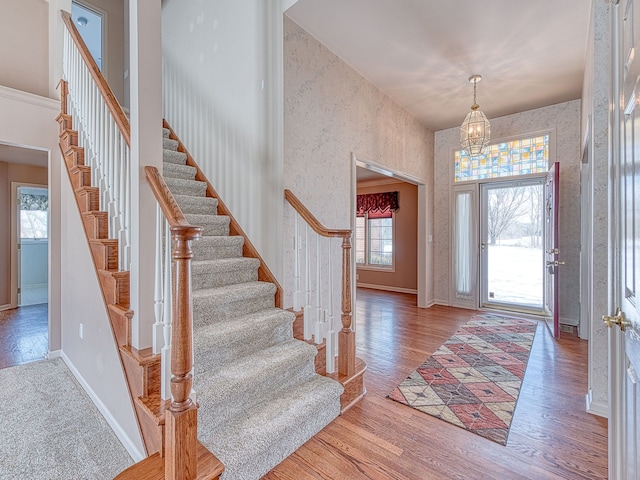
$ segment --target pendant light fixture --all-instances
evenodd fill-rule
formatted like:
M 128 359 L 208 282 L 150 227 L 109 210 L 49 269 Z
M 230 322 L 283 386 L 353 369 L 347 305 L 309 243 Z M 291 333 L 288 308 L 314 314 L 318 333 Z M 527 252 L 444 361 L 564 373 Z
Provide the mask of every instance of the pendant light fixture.
M 460 128 L 460 140 L 462 148 L 466 150 L 469 155 L 479 155 L 483 153 L 485 147 L 487 147 L 490 141 L 490 124 L 485 115 L 480 109 L 476 101 L 476 93 L 477 83 L 482 79 L 482 75 L 472 75 L 468 81 L 474 85 L 474 102 L 469 113 L 467 115 Z

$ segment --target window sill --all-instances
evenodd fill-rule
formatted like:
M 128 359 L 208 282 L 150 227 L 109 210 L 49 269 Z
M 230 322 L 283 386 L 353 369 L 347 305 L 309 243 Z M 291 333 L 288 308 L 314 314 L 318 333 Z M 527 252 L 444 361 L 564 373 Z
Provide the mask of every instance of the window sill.
M 374 271 L 383 272 L 394 273 L 395 271 L 395 267 L 393 266 L 378 266 L 368 265 L 356 264 L 356 269 L 359 270 Z

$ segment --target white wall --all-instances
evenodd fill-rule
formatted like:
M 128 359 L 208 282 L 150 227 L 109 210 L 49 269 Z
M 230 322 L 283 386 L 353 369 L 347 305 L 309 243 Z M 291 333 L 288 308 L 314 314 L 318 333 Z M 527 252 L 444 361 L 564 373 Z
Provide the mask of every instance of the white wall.
M 0 43 L 0 84 L 12 88 L 47 97 L 49 92 L 48 33 L 48 18 L 49 6 L 45 0 L 0 0 L 0 31 L 2 35 Z
M 114 337 L 77 205 L 69 180 L 65 178 L 61 186 L 62 215 L 61 220 L 63 239 L 61 250 L 65 266 L 60 279 L 63 295 L 61 309 L 64 320 L 62 326 L 62 348 L 64 359 L 82 384 L 134 459 L 138 460 L 144 457 L 144 449 Z M 80 324 L 84 333 L 80 338 Z
M 433 133 L 416 120 L 396 103 L 290 19 L 285 16 L 285 135 L 284 184 L 305 204 L 321 223 L 330 228 L 350 229 L 353 214 L 352 181 L 354 186 L 352 153 L 360 160 L 372 162 L 415 179 L 427 185 L 427 198 L 421 208 L 426 214 L 427 233 L 431 233 L 432 216 L 431 211 L 433 175 Z M 294 277 L 292 250 L 293 226 L 292 211 L 288 206 L 285 210 L 285 305 L 290 305 Z M 431 272 L 431 244 L 427 244 L 427 267 Z M 427 303 L 432 299 L 431 282 L 426 282 Z M 334 289 L 340 289 L 340 281 L 334 281 Z
M 0 86 L 0 112 L 11 112 L 11 115 L 0 115 L 0 143 L 10 144 L 40 149 L 49 152 L 49 163 L 48 174 L 50 218 L 49 259 L 50 263 L 49 280 L 49 351 L 60 350 L 61 340 L 60 334 L 61 328 L 60 303 L 61 291 L 60 287 L 61 261 L 60 249 L 61 245 L 60 215 L 61 210 L 60 199 L 60 157 L 58 143 L 58 128 L 55 118 L 59 112 L 59 102 L 49 99 Z
M 561 322 L 577 325 L 579 317 L 580 189 L 580 100 L 572 101 L 502 117 L 490 119 L 491 124 L 492 142 L 551 129 L 555 140 L 555 151 L 550 152 L 551 158 L 560 162 L 559 243 L 560 260 L 567 263 L 559 272 L 559 307 Z M 449 305 L 451 296 L 450 205 L 450 190 L 453 183 L 453 165 L 454 151 L 459 149 L 459 127 L 436 132 L 435 175 L 435 210 L 434 221 L 438 228 L 434 229 L 435 257 L 435 297 L 438 303 Z
M 283 194 L 281 145 L 282 141 L 281 88 L 282 76 L 282 13 L 286 2 L 254 0 L 223 0 L 215 2 L 196 2 L 181 0 L 165 0 L 162 11 L 164 114 L 276 276 L 281 277 L 282 199 Z
M 583 87 L 583 105 L 581 123 L 581 129 L 583 144 L 589 127 L 590 138 L 591 164 L 582 167 L 591 169 L 592 184 L 582 186 L 590 190 L 592 199 L 591 234 L 591 251 L 587 252 L 592 271 L 589 336 L 589 380 L 587 402 L 589 411 L 604 416 L 608 416 L 608 332 L 600 317 L 611 312 L 608 304 L 609 296 L 609 261 L 608 257 L 609 245 L 608 231 L 609 213 L 608 209 L 609 119 L 610 75 L 609 3 L 593 1 L 592 6 L 592 13 Z

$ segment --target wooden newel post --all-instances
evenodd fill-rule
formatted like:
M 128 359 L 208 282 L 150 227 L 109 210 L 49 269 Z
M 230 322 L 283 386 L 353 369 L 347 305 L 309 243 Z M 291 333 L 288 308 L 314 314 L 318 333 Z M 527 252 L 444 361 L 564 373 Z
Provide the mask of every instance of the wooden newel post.
M 191 282 L 191 260 L 193 256 L 191 241 L 200 237 L 203 228 L 192 226 L 177 226 L 171 228 L 174 247 L 172 252 L 173 266 L 173 315 L 171 369 L 171 388 L 172 400 L 169 408 L 165 413 L 165 480 L 192 480 L 196 478 L 197 450 L 197 406 L 190 398 L 193 381 L 191 372 L 193 367 L 193 352 Z
M 342 249 L 342 300 L 341 304 L 342 310 L 342 328 L 338 335 L 338 368 L 339 374 L 351 376 L 355 373 L 355 333 L 352 329 L 352 310 L 351 287 L 351 236 L 343 236 Z

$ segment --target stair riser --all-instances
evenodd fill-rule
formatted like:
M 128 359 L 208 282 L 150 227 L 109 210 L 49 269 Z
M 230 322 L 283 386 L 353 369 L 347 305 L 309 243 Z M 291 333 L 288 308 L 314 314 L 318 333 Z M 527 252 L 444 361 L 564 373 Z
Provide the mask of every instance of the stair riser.
M 186 195 L 200 197 L 206 197 L 206 185 L 202 184 L 195 184 L 195 183 L 187 185 L 172 185 L 169 181 L 165 182 L 168 184 L 171 192 L 175 195 Z
M 81 165 L 83 166 L 78 166 L 72 167 L 71 171 L 71 175 L 72 185 L 74 190 L 78 189 L 82 187 L 86 187 L 91 186 L 91 171 L 90 167 L 88 167 Z
M 182 165 L 186 164 L 187 158 L 185 154 L 181 152 L 176 152 L 168 150 L 163 150 L 163 161 L 169 163 L 177 164 Z
M 168 178 L 177 178 L 189 180 L 195 180 L 196 172 L 195 168 L 184 165 L 178 165 L 170 163 L 165 163 L 163 167 L 163 177 Z
M 241 283 L 256 281 L 258 280 L 258 276 L 257 267 L 244 267 L 231 271 L 212 271 L 208 273 L 197 274 L 192 271 L 192 286 L 193 290 L 212 288 Z
M 194 260 L 210 260 L 232 258 L 242 257 L 242 245 L 236 246 L 224 246 L 220 247 L 214 246 L 204 245 L 199 242 L 194 242 L 193 246 Z
M 106 239 L 108 236 L 108 220 L 106 212 L 86 212 L 82 217 L 88 239 Z
M 111 272 L 103 270 L 99 270 L 99 276 L 103 289 L 103 293 L 107 304 L 116 304 L 126 308 L 128 308 L 130 304 L 130 283 L 129 272 Z
M 193 298 L 193 311 L 194 325 L 203 325 L 226 321 L 235 317 L 245 315 L 265 309 L 274 308 L 274 298 L 273 294 L 265 294 L 249 299 L 241 299 L 231 302 L 219 303 L 210 298 Z
M 177 150 L 179 143 L 178 141 L 167 138 L 163 136 L 163 149 L 174 151 L 178 151 Z
M 110 307 L 108 310 L 109 316 L 116 341 L 118 346 L 130 345 L 131 341 L 131 319 L 133 316 L 133 311 L 130 310 L 114 308 Z
M 221 224 L 209 224 L 199 225 L 203 227 L 203 235 L 210 236 L 229 236 L 229 223 L 223 223 L 225 224 L 219 223 Z
M 60 137 L 60 145 L 63 152 L 67 152 L 71 146 L 78 146 L 78 132 L 71 130 L 66 130 Z
M 283 343 L 291 338 L 291 326 L 289 322 L 272 328 L 270 324 L 265 328 L 256 328 L 253 335 L 240 341 L 236 338 L 231 339 L 219 338 L 212 339 L 200 337 L 196 333 L 194 344 L 196 364 L 194 366 L 196 377 L 206 372 L 213 372 L 222 368 L 231 361 L 244 356 L 249 355 L 261 349 L 268 348 L 279 343 Z
M 184 215 L 192 214 L 211 215 L 217 215 L 217 209 L 216 205 L 211 203 L 209 204 L 198 205 L 196 204 L 185 204 L 178 202 L 179 205 Z M 198 197 L 204 200 L 205 197 Z
M 272 369 L 266 374 L 259 377 L 259 381 L 250 385 L 242 385 L 236 388 L 230 389 L 224 388 L 228 385 L 222 385 L 214 389 L 198 389 L 198 384 L 195 385 L 195 389 L 200 392 L 198 402 L 215 405 L 216 418 L 207 420 L 208 429 L 218 426 L 263 402 L 268 402 L 276 398 L 287 389 L 308 380 L 313 373 L 313 359 L 309 358 L 305 361 L 301 359 L 290 363 L 276 370 Z M 265 398 L 252 392 L 269 392 L 269 397 Z
M 61 135 L 67 130 L 72 130 L 73 128 L 73 124 L 71 115 L 65 114 L 59 114 L 58 118 L 59 128 L 59 136 L 63 136 Z
M 64 156 L 65 157 L 65 161 L 69 169 L 70 168 L 80 165 L 84 165 L 84 149 L 80 147 L 72 147 L 67 150 Z
M 91 242 L 91 248 L 96 266 L 97 269 L 108 270 L 118 270 L 118 244 L 110 241 L 109 243 L 103 242 L 104 243 Z
M 76 192 L 76 196 L 80 210 L 83 213 L 99 210 L 99 191 L 97 187 L 91 187 L 78 192 Z

